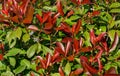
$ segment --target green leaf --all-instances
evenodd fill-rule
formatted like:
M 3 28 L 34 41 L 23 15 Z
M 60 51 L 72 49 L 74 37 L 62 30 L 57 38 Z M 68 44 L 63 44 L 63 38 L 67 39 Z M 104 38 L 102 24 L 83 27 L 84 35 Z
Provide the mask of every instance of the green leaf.
M 39 43 L 38 42 L 37 54 L 42 50 L 41 44 Z
M 0 72 L 2 70 L 6 70 L 6 65 L 1 62 L 3 61 L 0 61 Z
M 114 2 L 116 3 L 112 3 L 110 6 L 110 8 L 115 8 L 120 7 L 120 3 L 118 2 Z
M 24 34 L 22 38 L 22 39 L 25 43 L 30 40 L 30 35 L 28 34 Z
M 29 67 L 30 69 L 30 61 L 26 59 L 21 60 L 21 63 L 19 64 L 24 65 L 26 65 L 28 69 Z
M 113 20 L 114 19 L 110 20 L 110 21 L 109 25 L 110 23 L 109 28 L 113 28 L 114 24 L 115 26 L 115 21 Z
M 37 50 L 37 44 L 35 44 L 31 46 L 27 51 L 27 57 L 30 58 L 34 55 Z
M 9 31 L 6 36 L 6 40 L 10 42 L 13 38 L 12 33 L 12 31 Z
M 20 39 L 22 34 L 22 31 L 20 27 L 18 27 L 14 32 L 14 33 L 18 39 Z
M 114 39 L 115 30 L 110 30 L 109 29 L 108 34 L 111 40 L 112 43 Z
M 60 74 L 58 73 L 54 73 L 49 76 L 60 76 Z
M 12 72 L 8 71 L 4 72 L 0 75 L 3 76 L 14 76 L 14 74 Z
M 14 68 L 16 64 L 16 59 L 13 57 L 9 57 L 10 66 L 11 64 Z
M 9 41 L 9 47 L 12 48 L 14 47 L 16 43 L 16 39 L 11 40 L 13 41 Z
M 12 49 L 8 51 L 8 52 L 5 56 L 5 57 L 10 56 L 14 56 L 20 53 L 22 50 L 17 48 L 12 48 Z
M 25 70 L 26 66 L 25 65 L 21 65 L 15 69 L 14 72 L 16 74 L 18 74 Z
M 120 9 L 112 9 L 111 8 L 110 13 L 120 13 Z
M 65 70 L 64 70 L 67 76 L 69 75 L 71 71 L 71 67 L 69 61 L 65 66 Z
M 49 52 L 52 56 L 53 52 L 50 48 L 49 48 L 43 45 L 41 45 L 43 52 L 44 56 L 45 55 Z
M 118 52 L 114 54 L 114 55 L 109 57 L 109 58 L 107 59 L 112 60 L 116 59 L 120 57 L 120 50 L 118 50 Z

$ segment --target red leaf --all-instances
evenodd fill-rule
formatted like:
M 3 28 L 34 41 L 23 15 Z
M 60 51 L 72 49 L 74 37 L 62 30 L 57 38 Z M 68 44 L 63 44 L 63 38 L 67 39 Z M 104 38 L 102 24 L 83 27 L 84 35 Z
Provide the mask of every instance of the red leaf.
M 65 23 L 61 23 L 60 27 L 57 28 L 57 30 L 60 30 L 71 35 L 72 33 L 71 34 L 71 30 L 70 26 Z
M 83 66 L 85 70 L 86 70 L 93 74 L 97 74 L 98 71 L 90 65 L 89 66 L 87 57 L 83 56 L 80 56 L 80 59 Z
M 91 1 L 89 0 L 82 0 L 81 5 L 82 4 L 91 4 Z M 81 0 L 80 0 L 80 1 L 81 1 Z
M 47 69 L 49 65 L 50 65 L 51 61 L 51 55 L 48 53 L 46 56 L 46 62 L 47 60 L 46 67 Z
M 50 29 L 44 29 L 44 32 L 47 34 L 49 34 L 53 31 Z
M 102 43 L 102 45 L 107 53 L 108 51 L 108 47 L 106 39 L 104 38 L 101 43 Z
M 120 74 L 104 74 L 106 75 L 102 75 L 105 76 L 120 76 Z
M 104 39 L 104 38 L 106 34 L 106 32 L 102 32 L 99 36 L 98 34 L 98 37 L 95 38 L 95 42 L 99 42 Z
M 65 55 L 66 57 L 70 49 L 71 43 L 72 42 L 68 41 L 66 46 Z
M 60 65 L 59 70 L 60 76 L 65 76 L 63 70 L 61 66 Z
M 81 49 L 83 42 L 82 38 L 79 39 L 79 43 L 80 49 Z
M 30 25 L 28 28 L 29 30 L 38 31 L 39 29 L 34 25 Z
M 78 53 L 79 49 L 79 41 L 76 39 L 74 39 L 73 43 L 73 47 L 76 53 Z
M 83 68 L 79 68 L 75 70 L 74 73 L 76 75 L 78 75 L 82 73 L 83 72 Z
M 13 16 L 15 17 L 11 17 L 11 20 L 14 22 L 19 23 L 19 21 L 18 16 Z
M 78 4 L 77 0 L 71 0 L 73 3 Z
M 66 58 L 70 61 L 73 61 L 74 59 L 74 55 L 71 55 Z
M 32 3 L 35 4 L 36 0 L 32 0 Z
M 47 30 L 48 30 L 52 29 L 53 25 L 50 23 L 46 23 L 44 29 Z
M 84 68 L 86 68 L 89 72 L 93 74 L 97 74 L 99 72 L 97 70 L 85 62 L 83 62 Z
M 80 27 L 82 24 L 81 20 L 79 20 L 78 19 L 77 24 L 73 25 L 72 29 L 72 33 L 75 34 L 77 34 L 79 31 Z
M 114 67 L 112 67 L 104 73 L 106 74 L 104 75 L 109 74 L 117 74 L 116 68 Z
M 86 46 L 88 47 L 82 47 L 80 51 L 83 52 L 89 52 L 93 49 L 92 48 L 91 46 Z
M 59 47 L 56 47 L 55 50 L 61 54 L 65 56 L 65 52 Z
M 83 62 L 87 62 L 88 64 L 88 58 L 84 56 L 80 56 L 80 61 Z
M 4 54 L 4 44 L 2 43 L 0 43 L 0 50 L 2 50 L 2 54 Z
M 0 54 L 0 61 L 4 59 L 2 54 Z
M 70 37 L 66 37 L 62 39 L 63 44 L 64 43 L 67 43 L 68 41 L 72 42 L 72 38 Z
M 34 76 L 36 75 L 32 72 L 30 72 L 30 76 Z
M 36 14 L 36 18 L 38 19 L 41 24 L 43 21 L 42 17 L 38 14 Z
M 74 14 L 74 12 L 75 11 L 71 10 L 67 13 L 67 17 L 68 17 Z
M 101 59 L 97 59 L 99 67 L 99 72 L 102 72 L 103 66 L 100 60 Z
M 95 59 L 97 59 L 101 58 L 102 54 L 104 50 L 101 46 L 97 46 L 96 48 L 100 51 L 96 54 Z
M 28 2 L 29 4 L 30 0 L 23 0 L 21 5 L 20 6 L 20 10 L 22 14 L 25 14 L 28 6 Z
M 43 18 L 42 22 L 43 24 L 46 20 L 47 22 L 47 20 L 51 14 L 51 12 L 43 12 Z
M 57 6 L 56 4 L 58 12 L 63 16 L 64 16 L 64 14 L 61 2 L 60 0 L 57 0 Z
M 58 42 L 56 44 L 64 53 L 65 51 L 65 49 L 62 43 Z
M 93 11 L 92 14 L 93 18 L 95 16 L 98 16 L 100 13 L 100 11 Z
M 41 65 L 42 68 L 46 69 L 46 61 L 44 60 L 43 59 L 41 56 L 37 56 L 37 57 L 40 61 Z
M 91 31 L 90 29 L 90 40 L 93 45 L 95 45 L 95 36 L 93 28 Z
M 56 13 L 53 17 L 52 25 L 53 24 L 55 24 L 57 19 L 60 14 L 61 13 Z
M 34 8 L 31 4 L 29 7 L 29 10 L 28 8 L 26 12 L 28 13 L 25 15 L 24 21 L 23 19 L 23 23 L 27 24 L 31 24 L 33 17 L 34 12 Z
M 110 49 L 109 48 L 109 52 L 110 52 L 114 51 L 119 41 L 119 37 L 117 32 L 115 32 L 114 39 L 114 40 Z
M 52 63 L 54 64 L 56 62 L 60 62 L 62 58 L 61 58 L 59 53 L 55 50 L 55 51 L 52 57 Z

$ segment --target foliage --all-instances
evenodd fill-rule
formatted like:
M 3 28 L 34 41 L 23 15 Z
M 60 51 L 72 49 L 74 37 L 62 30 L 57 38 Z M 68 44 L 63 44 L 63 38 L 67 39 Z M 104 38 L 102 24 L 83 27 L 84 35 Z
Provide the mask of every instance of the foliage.
M 117 75 L 120 73 L 120 16 L 120 0 L 0 0 L 1 4 L 0 5 L 0 75 L 3 76 L 19 76 L 17 75 L 24 76 L 92 76 L 97 75 L 95 76 L 103 75 L 108 76 L 112 74 Z

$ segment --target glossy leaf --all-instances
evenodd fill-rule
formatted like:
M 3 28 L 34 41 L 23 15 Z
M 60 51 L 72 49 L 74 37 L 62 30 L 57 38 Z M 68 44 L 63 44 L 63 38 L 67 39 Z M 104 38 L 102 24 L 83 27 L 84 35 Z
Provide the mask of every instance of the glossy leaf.
M 78 75 L 82 73 L 83 72 L 83 68 L 79 68 L 75 70 L 74 73 L 76 75 Z
M 34 26 L 36 25 L 31 25 L 27 28 L 30 30 L 37 31 L 39 30 L 38 27 Z
M 46 62 L 46 69 L 50 64 L 52 59 L 50 58 L 52 58 L 50 54 L 48 53 L 46 56 L 46 60 L 47 64 Z
M 71 45 L 70 41 L 68 41 L 66 46 L 65 55 L 66 57 L 70 49 Z
M 74 39 L 73 44 L 74 49 L 76 53 L 80 50 L 79 45 L 79 41 L 76 39 Z
M 114 36 L 114 40 L 110 49 L 109 52 L 113 52 L 111 51 L 115 50 L 116 47 L 119 41 L 119 37 L 117 33 L 117 31 Z
M 30 47 L 27 51 L 27 57 L 30 58 L 34 55 L 37 50 L 37 44 L 35 44 L 31 46 Z
M 43 23 L 43 21 L 42 17 L 38 14 L 36 14 L 36 18 L 38 19 L 40 23 Z
M 62 4 L 60 0 L 57 0 L 57 2 L 56 6 L 59 13 L 63 16 L 64 16 L 64 14 Z
M 67 62 L 67 64 L 65 66 L 65 70 L 64 70 L 67 76 L 68 75 L 69 75 L 71 71 L 71 66 L 69 62 Z
M 72 33 L 75 34 L 77 34 L 79 31 L 82 24 L 80 19 L 79 21 L 78 19 L 77 24 L 73 25 L 72 29 Z
M 67 17 L 68 17 L 74 14 L 74 12 L 75 11 L 71 10 L 67 13 Z
M 22 50 L 17 48 L 12 48 L 12 50 L 11 48 L 5 56 L 14 56 L 20 53 Z
M 30 0 L 23 0 L 21 6 L 20 5 L 20 10 L 22 14 L 25 14 L 28 6 L 28 2 L 29 4 Z
M 92 48 L 91 46 L 86 46 L 88 47 L 83 47 L 81 48 L 81 52 L 89 52 L 93 49 Z
M 42 68 L 46 69 L 46 61 L 44 60 L 43 59 L 41 56 L 37 56 L 37 57 L 40 61 L 41 65 Z
M 13 57 L 9 57 L 10 66 L 11 64 L 14 68 L 16 64 L 16 59 Z
M 59 68 L 59 72 L 60 76 L 65 76 L 65 75 L 61 66 Z
M 22 39 L 25 43 L 30 40 L 30 35 L 26 33 L 26 34 L 23 35 Z
M 57 30 L 60 30 L 68 34 L 72 34 L 71 31 L 71 29 L 68 24 L 64 23 L 61 23 L 60 28 L 59 26 Z
M 14 72 L 16 74 L 18 74 L 25 70 L 26 66 L 25 65 L 21 65 L 15 69 Z

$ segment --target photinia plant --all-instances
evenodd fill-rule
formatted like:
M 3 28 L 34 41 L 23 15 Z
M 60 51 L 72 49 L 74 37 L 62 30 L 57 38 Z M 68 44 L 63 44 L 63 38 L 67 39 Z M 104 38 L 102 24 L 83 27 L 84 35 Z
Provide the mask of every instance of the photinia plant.
M 120 9 L 120 0 L 0 0 L 0 76 L 119 76 L 120 70 L 120 17 L 119 13 Z

